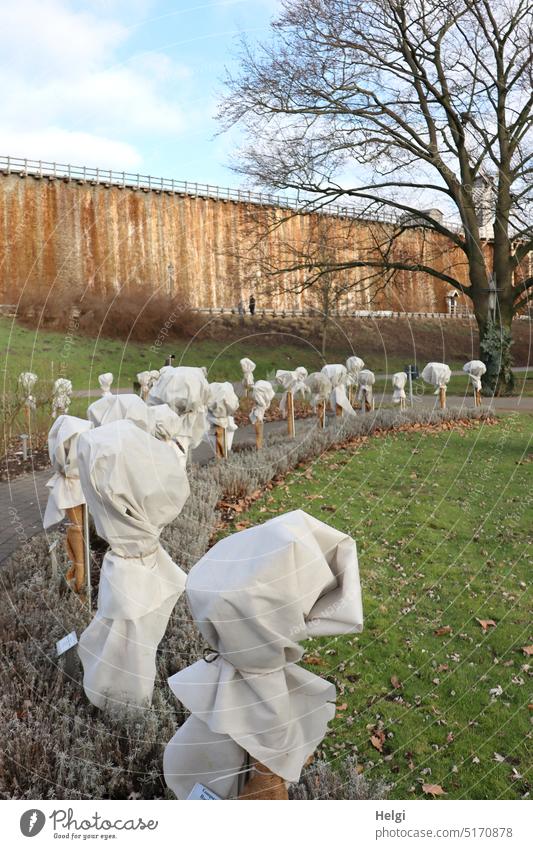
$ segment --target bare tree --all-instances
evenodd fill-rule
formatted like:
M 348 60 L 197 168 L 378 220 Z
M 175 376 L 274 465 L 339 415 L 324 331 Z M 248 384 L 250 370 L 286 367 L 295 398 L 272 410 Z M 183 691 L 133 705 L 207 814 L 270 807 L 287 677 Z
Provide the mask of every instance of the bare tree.
M 533 172 L 533 134 L 532 6 L 530 0 L 282 0 L 283 11 L 273 23 L 272 39 L 267 44 L 251 46 L 243 42 L 239 73 L 227 81 L 229 89 L 221 111 L 225 125 L 239 124 L 245 128 L 249 141 L 240 154 L 236 168 L 258 185 L 293 191 L 314 209 L 336 202 L 359 204 L 362 216 L 396 215 L 397 226 L 391 228 L 390 245 L 381 252 L 316 268 L 318 276 L 357 266 L 385 272 L 413 272 L 442 280 L 471 300 L 479 329 L 480 356 L 488 366 L 484 389 L 500 392 L 513 388 L 509 364 L 512 317 L 529 302 L 533 277 L 522 271 L 533 245 L 531 176 Z M 394 243 L 406 228 L 422 225 L 445 239 L 450 248 L 465 257 L 466 279 L 439 264 L 395 249 Z

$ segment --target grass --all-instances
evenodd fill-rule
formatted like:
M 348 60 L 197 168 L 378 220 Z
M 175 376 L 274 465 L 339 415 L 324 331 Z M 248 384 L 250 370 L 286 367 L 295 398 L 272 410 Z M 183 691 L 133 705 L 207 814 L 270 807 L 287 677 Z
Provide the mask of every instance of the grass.
M 531 547 L 533 472 L 531 448 L 533 417 L 511 414 L 493 425 L 428 434 L 422 430 L 371 439 L 364 444 L 327 454 L 307 470 L 291 473 L 283 483 L 255 503 L 245 518 L 251 525 L 299 507 L 357 539 L 365 615 L 365 628 L 361 635 L 311 641 L 305 650 L 310 670 L 337 683 L 337 717 L 322 746 L 323 757 L 339 767 L 347 755 L 356 754 L 363 773 L 391 785 L 390 798 L 422 798 L 422 784 L 440 785 L 449 799 L 515 799 L 524 797 L 531 789 L 531 668 L 522 648 L 533 643 L 530 594 L 527 589 L 532 560 Z M 477 620 L 493 620 L 484 630 Z
M 124 388 L 130 386 L 138 371 L 161 366 L 169 353 L 176 354 L 175 364 L 208 366 L 210 380 L 235 380 L 240 378 L 239 359 L 251 355 L 257 365 L 255 378 L 265 378 L 279 368 L 294 368 L 301 364 L 310 371 L 319 370 L 324 363 L 317 348 L 312 341 L 290 341 L 295 334 L 263 331 L 250 335 L 251 327 L 245 326 L 242 339 L 233 339 L 232 334 L 221 331 L 220 339 L 175 340 L 163 345 L 156 354 L 150 349 L 150 345 L 103 338 L 92 339 L 88 337 L 44 330 L 33 331 L 6 318 L 0 318 L 0 349 L 5 352 L 5 372 L 8 382 L 15 380 L 21 371 L 34 370 L 43 382 L 63 375 L 72 380 L 75 390 L 98 389 L 97 376 L 104 371 L 111 371 L 115 376 L 114 386 Z M 387 350 L 368 355 L 361 351 L 368 367 L 379 373 L 392 373 L 403 368 L 406 362 L 412 358 L 412 354 L 388 356 Z M 347 340 L 342 346 L 338 342 L 328 350 L 327 362 L 343 362 L 351 354 L 350 345 Z M 449 362 L 455 368 L 461 368 L 462 362 Z M 357 348 L 357 338 L 353 346 Z

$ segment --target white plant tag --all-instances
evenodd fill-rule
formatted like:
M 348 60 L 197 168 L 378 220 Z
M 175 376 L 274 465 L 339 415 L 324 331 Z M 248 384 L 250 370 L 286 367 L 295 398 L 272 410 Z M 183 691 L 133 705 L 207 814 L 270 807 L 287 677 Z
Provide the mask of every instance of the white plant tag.
M 56 647 L 57 655 L 60 656 L 73 647 L 78 643 L 78 639 L 75 630 L 64 637 L 60 640 L 56 642 Z
M 196 783 L 192 790 L 187 798 L 189 800 L 221 800 L 221 798 L 206 786 L 200 783 Z

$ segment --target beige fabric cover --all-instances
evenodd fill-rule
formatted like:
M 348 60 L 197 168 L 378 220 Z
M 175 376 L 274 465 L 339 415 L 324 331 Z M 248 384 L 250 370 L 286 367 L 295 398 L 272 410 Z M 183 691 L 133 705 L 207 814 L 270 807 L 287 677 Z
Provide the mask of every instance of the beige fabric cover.
M 272 401 L 275 395 L 275 392 L 270 382 L 265 380 L 257 380 L 254 385 L 251 393 L 254 403 L 251 411 L 249 417 L 252 424 L 264 420 L 264 416 Z
M 84 670 L 84 689 L 89 700 L 98 707 L 111 709 L 125 703 L 145 705 L 151 700 L 155 673 L 155 658 L 157 647 L 164 634 L 171 612 L 185 585 L 185 573 L 175 564 L 159 542 L 161 530 L 178 516 L 189 494 L 189 487 L 182 463 L 171 446 L 145 432 L 130 421 L 122 420 L 82 433 L 78 441 L 78 465 L 83 491 L 98 534 L 111 545 L 102 563 L 96 615 L 80 637 L 78 651 Z
M 96 427 L 125 419 L 131 421 L 143 430 L 149 432 L 151 428 L 150 411 L 145 402 L 136 394 L 127 394 L 113 395 L 109 393 L 91 404 L 87 410 L 88 419 Z
M 467 374 L 475 389 L 479 391 L 482 387 L 481 377 L 486 373 L 486 365 L 481 361 L 477 360 L 473 360 L 466 363 L 463 367 L 463 371 Z
M 60 415 L 54 422 L 48 434 L 48 450 L 54 473 L 46 485 L 50 490 L 42 525 L 47 528 L 65 519 L 65 509 L 86 503 L 80 482 L 77 459 L 77 442 L 79 434 L 91 429 L 93 425 L 88 421 L 77 417 L 66 415 Z
M 350 415 L 355 415 L 355 412 L 348 399 L 346 392 L 346 388 L 348 377 L 347 368 L 341 364 L 328 364 L 323 367 L 321 371 L 330 380 L 332 387 L 332 391 L 330 397 L 332 407 L 340 406 L 345 413 Z
M 165 749 L 164 768 L 166 782 L 179 798 L 186 798 L 196 781 L 203 782 L 224 798 L 237 794 L 237 772 L 243 770 L 246 752 L 287 781 L 297 781 L 305 761 L 321 741 L 335 712 L 336 687 L 298 665 L 305 651 L 301 643 L 309 637 L 361 632 L 363 620 L 356 547 L 350 537 L 298 510 L 221 540 L 192 569 L 187 580 L 187 598 L 195 621 L 214 654 L 177 673 L 168 680 L 174 694 L 193 714 L 178 731 Z
M 114 377 L 112 373 L 106 373 L 99 375 L 98 379 L 100 387 L 104 396 L 110 393 L 110 388 L 113 382 Z
M 358 386 L 359 382 L 359 375 L 364 366 L 364 361 L 360 358 L 356 356 L 351 356 L 346 361 L 346 366 L 348 374 L 347 377 L 347 385 Z
M 310 393 L 311 404 L 314 411 L 316 411 L 317 405 L 328 400 L 333 390 L 332 384 L 328 376 L 323 372 L 312 372 L 306 379 L 306 385 Z
M 161 369 L 159 378 L 150 391 L 146 403 L 151 406 L 166 404 L 179 416 L 181 422 L 178 440 L 185 449 L 193 448 L 200 444 L 207 428 L 206 414 L 209 391 L 209 385 L 203 368 L 181 366 L 176 368 L 169 366 Z
M 144 397 L 156 382 L 159 378 L 160 374 L 159 370 L 146 370 L 148 371 L 143 371 L 137 374 L 137 379 L 140 385 L 141 389 L 141 397 L 145 398 Z
M 362 369 L 359 374 L 359 383 L 358 400 L 361 401 L 367 400 L 371 405 L 373 397 L 373 386 L 375 382 L 375 376 L 373 372 L 367 369 Z
M 256 365 L 251 359 L 247 358 L 240 359 L 240 364 L 243 374 L 242 384 L 244 389 L 249 389 L 253 387 L 254 383 L 254 377 L 253 373 L 256 367 Z
M 446 388 L 451 376 L 451 370 L 449 366 L 443 363 L 433 362 L 429 362 L 424 368 L 421 374 L 422 379 L 426 382 L 431 384 L 437 388 L 434 394 L 438 395 L 441 388 Z
M 406 398 L 405 387 L 407 379 L 407 375 L 404 371 L 395 373 L 392 377 L 393 392 L 392 397 L 393 403 L 397 404 Z
M 290 390 L 294 398 L 299 393 L 304 399 L 308 391 L 305 381 L 308 375 L 308 373 L 305 367 L 299 367 L 293 371 L 285 370 L 277 370 L 276 375 L 276 380 L 280 387 L 284 390 L 280 402 L 280 410 L 285 418 L 287 407 L 287 394 Z
M 226 432 L 226 447 L 229 452 L 232 446 L 235 431 L 238 429 L 233 417 L 239 406 L 239 400 L 234 390 L 233 385 L 229 382 L 215 383 L 209 384 L 209 395 L 207 405 L 208 409 L 207 420 L 209 424 L 209 428 L 206 434 L 207 441 L 215 451 L 216 447 L 216 437 L 214 428 L 218 426 L 224 428 Z

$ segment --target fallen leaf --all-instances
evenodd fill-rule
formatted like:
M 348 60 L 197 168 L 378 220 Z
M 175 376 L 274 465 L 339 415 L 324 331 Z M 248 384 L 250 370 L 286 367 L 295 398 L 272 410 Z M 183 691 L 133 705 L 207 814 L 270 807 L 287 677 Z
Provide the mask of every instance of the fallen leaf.
M 396 675 L 392 675 L 390 679 L 390 682 L 393 688 L 398 689 L 402 688 L 402 684 L 399 679 Z
M 348 708 L 348 704 L 347 703 L 343 703 L 337 707 L 337 711 L 344 711 Z
M 505 757 L 502 755 L 496 752 L 494 752 L 494 758 L 493 756 L 494 761 L 498 762 L 499 763 L 504 763 L 505 761 Z
M 451 626 L 447 625 L 438 628 L 434 630 L 434 634 L 437 636 L 443 636 L 451 633 L 452 629 Z
M 444 795 L 446 795 L 446 793 L 440 785 L 436 784 L 423 784 L 422 789 L 425 794 L 431 795 L 434 797 Z
M 485 633 L 486 632 L 490 626 L 496 626 L 496 622 L 495 621 L 491 619 L 487 620 L 477 619 L 476 617 L 476 620 L 480 625 Z
M 303 658 L 303 662 L 309 665 L 314 665 L 321 666 L 325 665 L 325 661 L 318 656 L 311 655 Z
M 371 740 L 371 745 L 375 748 L 380 752 L 382 752 L 383 748 L 384 739 L 384 735 L 377 733 L 379 734 L 372 735 Z
M 521 649 L 525 656 L 533 656 L 533 645 L 528 645 L 530 646 L 525 646 Z

